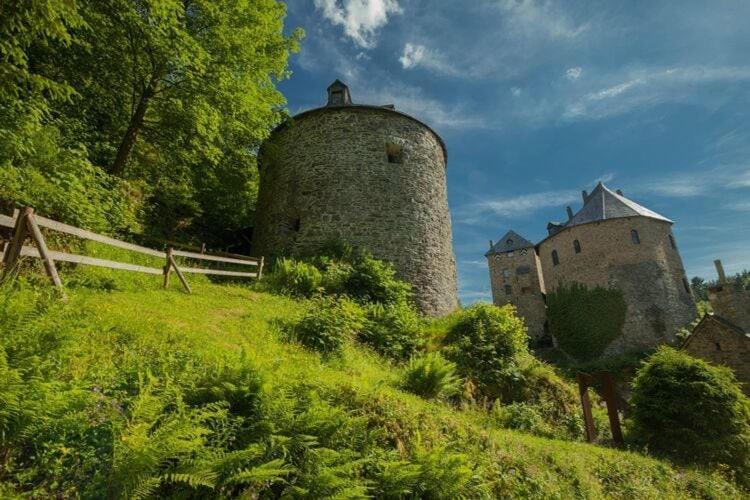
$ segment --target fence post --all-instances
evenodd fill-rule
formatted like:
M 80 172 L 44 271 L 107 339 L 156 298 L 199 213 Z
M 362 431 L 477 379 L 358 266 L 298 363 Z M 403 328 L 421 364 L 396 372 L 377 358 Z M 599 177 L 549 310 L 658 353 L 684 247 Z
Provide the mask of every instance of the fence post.
M 265 257 L 261 256 L 258 273 L 257 274 L 257 279 L 259 280 L 261 279 L 264 265 L 264 258 Z
M 27 207 L 21 212 L 14 212 L 16 219 L 12 237 L 8 248 L 5 253 L 3 262 L 5 266 L 3 273 L 4 277 L 10 274 L 14 269 L 21 251 L 24 241 L 28 233 L 26 222 L 27 213 L 33 212 L 33 208 Z
M 588 392 L 589 385 L 591 382 L 591 376 L 579 372 L 577 375 L 577 380 L 579 385 L 579 389 L 583 410 L 586 435 L 587 441 L 592 444 L 596 438 L 595 428 L 590 400 Z
M 183 274 L 177 265 L 175 261 L 171 252 L 169 252 L 168 256 L 171 266 L 174 270 L 183 286 L 189 295 L 192 292 Z
M 164 268 L 164 278 L 163 287 L 166 288 L 168 287 L 170 279 L 170 275 L 172 263 L 172 254 L 173 250 L 172 246 L 168 246 L 166 252 L 166 262 Z
M 39 227 L 37 224 L 33 214 L 33 209 L 27 209 L 26 216 L 26 225 L 36 245 L 40 256 L 43 261 L 46 273 L 53 283 L 59 290 L 63 289 L 62 283 L 59 276 L 53 259 L 50 254 L 43 236 Z
M 600 380 L 602 383 L 602 394 L 606 404 L 613 440 L 618 446 L 624 445 L 624 440 L 621 428 L 617 406 L 617 398 L 614 383 L 611 374 L 607 371 L 602 371 L 598 374 Z

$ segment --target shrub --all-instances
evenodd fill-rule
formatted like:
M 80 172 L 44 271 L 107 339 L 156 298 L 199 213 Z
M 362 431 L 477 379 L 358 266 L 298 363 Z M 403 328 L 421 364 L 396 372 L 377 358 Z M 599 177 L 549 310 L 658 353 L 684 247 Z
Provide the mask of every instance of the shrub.
M 295 327 L 294 331 L 296 339 L 305 346 L 325 354 L 339 353 L 347 340 L 351 338 L 363 327 L 365 319 L 364 312 L 359 305 L 346 297 L 334 298 L 327 297 L 315 300 L 312 308 Z
M 743 395 L 731 371 L 726 368 L 712 366 L 703 361 L 669 347 L 662 347 L 643 363 L 633 382 L 632 415 L 635 437 L 657 453 L 668 455 L 681 461 L 700 462 L 710 464 L 725 464 L 744 472 L 744 478 L 750 473 L 750 400 Z
M 428 399 L 444 398 L 456 394 L 459 389 L 459 380 L 455 373 L 455 365 L 449 361 L 445 360 L 439 353 L 431 353 L 424 356 L 411 359 L 404 376 L 404 388 L 413 393 Z
M 355 258 L 351 271 L 344 281 L 340 293 L 344 293 L 362 302 L 389 304 L 397 304 L 409 302 L 412 297 L 411 285 L 396 278 L 395 270 L 390 263 L 372 258 L 366 255 Z
M 367 310 L 367 317 L 364 327 L 361 331 L 358 338 L 361 342 L 370 346 L 384 356 L 397 361 L 401 361 L 411 358 L 424 344 L 424 339 L 421 333 L 419 315 L 407 304 L 403 303 L 395 305 L 387 305 L 377 304 L 370 306 Z
M 314 266 L 302 261 L 296 261 L 292 259 L 282 258 L 276 261 L 273 271 L 267 278 L 268 282 L 272 289 L 280 293 L 291 295 L 297 297 L 310 297 L 320 290 L 322 282 L 322 273 Z
M 573 283 L 568 286 L 560 286 L 547 295 L 548 315 L 551 331 L 557 340 L 561 349 L 580 361 L 590 360 L 601 355 L 604 350 L 614 339 L 620 335 L 625 321 L 626 306 L 621 290 L 598 287 L 590 289 L 580 283 Z
M 545 437 L 554 437 L 555 433 L 551 426 L 547 423 L 539 408 L 531 404 L 518 402 L 505 405 L 495 404 L 492 411 L 492 415 L 495 422 L 502 427 L 521 431 Z
M 515 314 L 515 309 L 511 306 L 498 307 L 487 304 L 478 304 L 461 312 L 446 336 L 444 352 L 447 358 L 456 363 L 460 374 L 475 381 L 480 394 L 493 400 L 501 396 L 506 380 L 520 378 L 519 356 L 528 354 L 526 331 L 522 321 Z

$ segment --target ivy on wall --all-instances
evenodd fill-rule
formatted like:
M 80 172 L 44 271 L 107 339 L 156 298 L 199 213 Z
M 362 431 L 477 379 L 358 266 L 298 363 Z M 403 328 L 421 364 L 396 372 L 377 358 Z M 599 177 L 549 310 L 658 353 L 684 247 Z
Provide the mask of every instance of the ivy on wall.
M 621 334 L 625 319 L 626 305 L 621 290 L 598 287 L 591 289 L 582 284 L 576 282 L 566 285 L 561 285 L 547 296 L 548 318 L 551 331 L 557 340 L 561 349 L 580 362 L 597 358 L 612 341 Z

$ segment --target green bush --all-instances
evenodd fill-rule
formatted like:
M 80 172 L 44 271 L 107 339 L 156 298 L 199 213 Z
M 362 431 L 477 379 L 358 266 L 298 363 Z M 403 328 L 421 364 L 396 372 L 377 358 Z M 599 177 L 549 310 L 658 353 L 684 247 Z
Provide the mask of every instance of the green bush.
M 733 467 L 747 483 L 750 476 L 750 400 L 743 395 L 732 372 L 728 368 L 714 366 L 669 347 L 662 347 L 644 362 L 633 381 L 632 416 L 634 437 L 655 452 L 667 455 L 684 462 L 696 462 L 708 464 L 725 464 Z
M 363 327 L 365 320 L 365 314 L 361 307 L 355 302 L 345 297 L 334 298 L 326 297 L 314 301 L 311 309 L 294 328 L 294 333 L 297 340 L 305 346 L 325 354 L 339 353 L 348 339 L 352 339 Z
M 412 359 L 405 371 L 403 386 L 408 391 L 428 399 L 432 399 L 449 397 L 457 393 L 459 389 L 459 380 L 455 373 L 456 368 L 454 364 L 446 360 L 438 353 L 430 353 L 424 356 Z
M 424 344 L 424 338 L 421 333 L 420 326 L 420 318 L 411 306 L 405 303 L 390 305 L 375 304 L 368 307 L 366 311 L 366 321 L 358 337 L 359 341 L 374 348 L 377 352 L 386 357 L 398 361 L 403 361 L 412 357 Z
M 598 357 L 611 342 L 621 334 L 627 308 L 621 290 L 598 287 L 590 289 L 579 283 L 572 283 L 566 286 L 559 286 L 547 295 L 547 312 L 551 331 L 564 352 L 580 361 L 587 361 Z
M 267 281 L 273 290 L 285 294 L 297 297 L 304 297 L 309 298 L 321 290 L 322 278 L 321 272 L 314 265 L 301 261 L 296 261 L 292 259 L 282 258 L 276 261 L 273 271 L 267 277 Z
M 366 255 L 355 257 L 351 271 L 342 284 L 342 288 L 339 292 L 365 303 L 398 304 L 410 301 L 412 297 L 411 285 L 397 278 L 394 268 L 390 263 L 372 258 Z
M 495 422 L 502 427 L 521 431 L 545 437 L 555 437 L 554 429 L 547 423 L 539 408 L 531 404 L 518 402 L 505 405 L 496 403 L 492 410 L 492 415 Z
M 526 331 L 522 320 L 516 316 L 513 306 L 496 307 L 488 304 L 478 304 L 461 311 L 445 337 L 444 355 L 457 364 L 460 375 L 474 382 L 480 396 L 493 400 L 502 397 L 507 381 L 520 379 L 520 357 L 528 354 Z

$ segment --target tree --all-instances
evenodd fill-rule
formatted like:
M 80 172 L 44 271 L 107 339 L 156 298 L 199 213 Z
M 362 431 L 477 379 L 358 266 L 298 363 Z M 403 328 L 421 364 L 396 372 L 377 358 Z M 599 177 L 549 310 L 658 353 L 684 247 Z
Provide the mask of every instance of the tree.
M 708 300 L 707 293 L 707 284 L 703 278 L 695 276 L 691 280 L 691 287 L 696 298 L 700 300 Z

